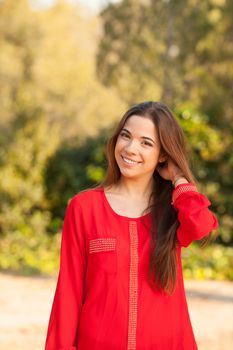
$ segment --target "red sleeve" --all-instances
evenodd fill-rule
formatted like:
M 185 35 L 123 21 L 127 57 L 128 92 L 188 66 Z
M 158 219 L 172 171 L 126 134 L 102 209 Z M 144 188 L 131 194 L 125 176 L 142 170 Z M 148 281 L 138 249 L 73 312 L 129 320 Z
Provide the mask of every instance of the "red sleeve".
M 174 207 L 178 212 L 178 220 L 180 224 L 177 230 L 177 237 L 178 241 L 182 246 L 186 247 L 194 240 L 199 240 L 210 233 L 214 229 L 216 229 L 219 225 L 216 217 L 208 208 L 211 204 L 207 197 L 197 191 L 195 184 L 191 183 L 179 184 L 173 191 L 172 194 L 172 203 Z
M 86 259 L 85 250 L 85 237 L 81 226 L 80 209 L 76 196 L 71 199 L 71 200 L 67 208 L 62 230 L 62 234 L 60 256 L 60 268 L 48 327 L 45 350 L 77 350 L 77 334 L 80 315 L 83 301 Z

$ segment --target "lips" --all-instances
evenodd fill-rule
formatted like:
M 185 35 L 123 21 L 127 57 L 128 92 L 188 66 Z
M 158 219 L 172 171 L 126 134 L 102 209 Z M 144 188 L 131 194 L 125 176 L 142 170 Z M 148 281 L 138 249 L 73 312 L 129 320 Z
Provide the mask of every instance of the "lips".
M 133 164 L 131 165 L 135 164 L 142 163 L 131 159 L 127 157 L 121 156 L 124 162 L 128 164 Z

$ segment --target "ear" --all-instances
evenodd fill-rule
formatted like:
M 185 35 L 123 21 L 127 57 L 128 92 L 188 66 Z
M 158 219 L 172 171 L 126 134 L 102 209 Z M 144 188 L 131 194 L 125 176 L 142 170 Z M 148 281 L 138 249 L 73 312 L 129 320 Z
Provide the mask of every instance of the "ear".
M 161 163 L 165 162 L 167 160 L 167 156 L 163 154 L 163 155 L 160 156 L 158 162 Z

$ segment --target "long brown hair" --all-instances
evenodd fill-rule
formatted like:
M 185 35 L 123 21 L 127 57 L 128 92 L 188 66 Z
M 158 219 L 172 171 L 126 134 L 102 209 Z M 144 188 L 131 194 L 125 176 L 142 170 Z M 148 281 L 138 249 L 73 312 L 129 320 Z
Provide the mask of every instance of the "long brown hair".
M 171 203 L 171 198 L 173 187 L 171 181 L 163 179 L 155 168 L 153 175 L 153 189 L 150 198 L 150 206 L 146 210 L 150 209 L 152 220 L 150 248 L 150 261 L 149 265 L 148 278 L 150 285 L 153 289 L 162 290 L 170 294 L 174 292 L 177 280 L 177 261 L 176 246 L 177 242 L 176 231 L 179 225 L 176 212 Z M 161 148 L 159 153 L 169 157 L 181 170 L 188 181 L 198 185 L 190 169 L 188 162 L 188 157 L 187 144 L 184 133 L 169 108 L 163 102 L 146 101 L 133 106 L 123 115 L 111 137 L 108 140 L 105 151 L 108 165 L 105 177 L 98 187 L 107 187 L 117 183 L 121 177 L 121 173 L 114 156 L 115 146 L 119 135 L 127 120 L 130 116 L 135 115 L 150 118 L 153 122 L 157 130 Z

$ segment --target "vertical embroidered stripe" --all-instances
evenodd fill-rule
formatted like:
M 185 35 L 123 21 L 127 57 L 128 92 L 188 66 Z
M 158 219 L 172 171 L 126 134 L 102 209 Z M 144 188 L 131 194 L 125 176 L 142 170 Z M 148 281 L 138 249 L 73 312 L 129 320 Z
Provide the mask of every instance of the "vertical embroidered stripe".
M 180 186 L 175 189 L 172 196 L 172 203 L 176 202 L 175 201 L 180 195 L 182 193 L 191 191 L 198 192 L 198 191 L 195 185 L 191 184 L 189 185 L 183 184 L 186 186 Z
M 127 350 L 136 350 L 136 332 L 137 320 L 138 286 L 138 244 L 137 225 L 135 221 L 129 221 L 130 241 L 130 270 L 129 293 L 129 308 L 128 331 L 128 343 Z

